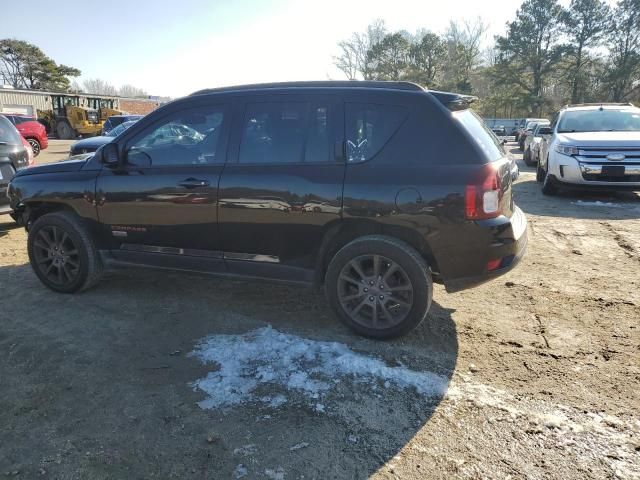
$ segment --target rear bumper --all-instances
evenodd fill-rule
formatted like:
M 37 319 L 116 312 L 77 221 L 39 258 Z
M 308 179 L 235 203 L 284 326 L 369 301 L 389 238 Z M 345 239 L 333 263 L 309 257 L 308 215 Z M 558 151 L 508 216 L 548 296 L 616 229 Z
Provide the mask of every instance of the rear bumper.
M 494 240 L 487 250 L 486 262 L 500 260 L 499 268 L 491 270 L 486 269 L 483 273 L 448 280 L 444 280 L 446 291 L 452 293 L 480 285 L 503 275 L 513 269 L 525 255 L 528 239 L 528 227 L 526 218 L 523 212 L 516 206 L 513 215 L 507 221 L 496 225 L 491 221 L 477 222 L 481 224 L 485 223 L 486 227 L 494 231 Z

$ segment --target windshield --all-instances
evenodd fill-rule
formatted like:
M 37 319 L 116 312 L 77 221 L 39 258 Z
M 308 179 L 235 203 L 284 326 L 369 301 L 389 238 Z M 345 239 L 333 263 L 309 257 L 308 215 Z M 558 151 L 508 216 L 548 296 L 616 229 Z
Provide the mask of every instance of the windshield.
M 617 109 L 599 109 L 597 110 L 584 110 L 566 111 L 561 117 L 558 128 L 558 133 L 585 132 L 616 131 L 640 131 L 640 110 L 636 109 L 619 110 Z
M 137 122 L 135 121 L 129 121 L 121 124 L 117 126 L 107 133 L 105 136 L 114 137 L 118 136 L 119 134 L 123 132 L 131 126 Z

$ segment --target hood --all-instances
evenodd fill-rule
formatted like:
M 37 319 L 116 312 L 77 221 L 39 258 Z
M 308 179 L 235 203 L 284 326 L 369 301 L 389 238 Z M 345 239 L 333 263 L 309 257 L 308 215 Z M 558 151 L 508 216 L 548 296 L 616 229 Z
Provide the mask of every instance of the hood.
M 585 132 L 563 133 L 557 133 L 557 139 L 563 144 L 587 147 L 640 147 L 640 131 L 626 131 L 606 132 Z
M 71 150 L 77 150 L 85 148 L 97 148 L 103 145 L 111 142 L 115 137 L 103 136 L 95 136 L 97 137 L 92 137 L 80 140 L 76 142 L 71 146 Z
M 71 157 L 67 160 L 34 166 L 29 168 L 19 170 L 16 174 L 16 177 L 21 176 L 39 174 L 61 172 L 72 172 L 80 170 L 86 163 L 88 159 L 92 157 L 93 153 L 88 154 L 78 155 Z

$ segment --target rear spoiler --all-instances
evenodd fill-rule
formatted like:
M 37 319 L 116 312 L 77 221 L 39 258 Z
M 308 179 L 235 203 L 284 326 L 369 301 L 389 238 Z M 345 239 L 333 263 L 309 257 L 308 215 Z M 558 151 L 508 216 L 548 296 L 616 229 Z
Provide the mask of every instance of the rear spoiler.
M 451 111 L 458 111 L 468 109 L 472 103 L 478 100 L 478 98 L 474 96 L 440 91 L 428 90 L 428 92 L 436 98 L 443 105 Z

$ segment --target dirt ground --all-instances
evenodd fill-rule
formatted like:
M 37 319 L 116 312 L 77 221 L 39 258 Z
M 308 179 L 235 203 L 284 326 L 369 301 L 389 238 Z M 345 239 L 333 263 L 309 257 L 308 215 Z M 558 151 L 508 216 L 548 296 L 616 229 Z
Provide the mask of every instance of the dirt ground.
M 95 289 L 70 297 L 50 292 L 39 283 L 28 264 L 25 232 L 2 218 L 0 228 L 0 473 L 19 478 L 99 479 L 116 478 L 248 478 L 290 479 L 395 478 L 496 478 L 567 479 L 640 478 L 640 197 L 634 194 L 542 196 L 532 170 L 520 163 L 522 174 L 514 187 L 516 201 L 528 217 L 530 238 L 527 255 L 518 268 L 502 278 L 475 289 L 450 295 L 436 286 L 430 320 L 405 337 L 391 342 L 369 341 L 352 334 L 331 315 L 322 295 L 298 288 L 141 269 L 109 272 Z M 385 382 L 384 376 L 365 382 L 336 374 L 335 387 L 321 395 L 315 405 L 297 390 L 261 383 L 261 394 L 286 393 L 286 402 L 250 401 L 231 406 L 206 409 L 198 405 L 209 396 L 192 383 L 225 369 L 223 364 L 205 363 L 190 354 L 206 336 L 225 334 L 249 341 L 256 330 L 266 326 L 313 346 L 347 348 L 392 373 L 413 372 L 415 379 L 434 374 L 444 382 L 445 392 L 420 393 L 414 388 Z M 40 161 L 51 160 L 66 147 L 56 142 Z M 319 358 L 310 358 L 309 371 L 321 367 Z

